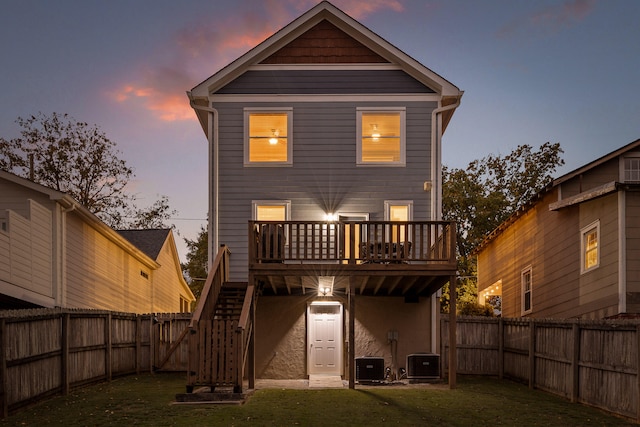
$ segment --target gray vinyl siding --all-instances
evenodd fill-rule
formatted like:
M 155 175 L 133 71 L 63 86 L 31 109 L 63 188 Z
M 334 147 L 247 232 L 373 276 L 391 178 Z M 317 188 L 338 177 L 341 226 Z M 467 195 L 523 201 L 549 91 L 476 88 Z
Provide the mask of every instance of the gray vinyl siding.
M 627 313 L 640 313 L 640 221 L 637 220 L 640 218 L 640 193 L 631 191 L 627 191 L 625 196 L 626 200 L 626 246 L 626 257 L 625 261 L 627 270 L 626 274 L 627 284 L 627 293 L 626 297 L 627 301 Z
M 429 193 L 423 191 L 423 182 L 430 179 L 431 155 L 430 139 L 431 133 L 431 112 L 436 106 L 436 102 L 418 102 L 404 103 L 392 102 L 358 103 L 352 102 L 279 104 L 281 107 L 293 107 L 293 165 L 278 167 L 244 167 L 243 162 L 243 107 L 271 107 L 275 104 L 243 103 L 221 103 L 212 105 L 219 111 L 219 189 L 219 243 L 228 245 L 232 251 L 231 264 L 231 280 L 247 280 L 247 254 L 248 222 L 252 216 L 252 200 L 291 200 L 291 220 L 322 220 L 325 213 L 349 212 L 370 213 L 370 220 L 384 220 L 384 200 L 413 200 L 413 220 L 430 220 Z M 406 167 L 356 167 L 356 108 L 366 106 L 393 107 L 406 106 Z
M 401 70 L 270 70 L 266 71 L 247 71 L 232 82 L 215 92 L 217 94 L 340 94 L 347 93 L 354 94 L 435 93 L 432 89 L 424 85 Z

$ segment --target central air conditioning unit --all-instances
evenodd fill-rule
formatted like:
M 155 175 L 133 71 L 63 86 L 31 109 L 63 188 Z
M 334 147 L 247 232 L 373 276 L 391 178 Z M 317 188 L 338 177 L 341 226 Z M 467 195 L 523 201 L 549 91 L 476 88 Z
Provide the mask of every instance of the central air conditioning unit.
M 412 379 L 418 379 L 439 378 L 440 374 L 440 356 L 437 354 L 420 353 L 416 354 L 411 354 L 407 356 L 407 378 Z
M 355 359 L 356 377 L 356 381 L 384 381 L 385 377 L 384 361 L 384 357 L 360 357 Z

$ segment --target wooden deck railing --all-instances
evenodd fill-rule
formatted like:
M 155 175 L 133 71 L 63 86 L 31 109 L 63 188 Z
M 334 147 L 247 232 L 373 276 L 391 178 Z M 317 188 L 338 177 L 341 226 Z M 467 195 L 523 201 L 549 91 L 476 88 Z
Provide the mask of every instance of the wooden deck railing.
M 455 223 L 446 221 L 428 221 L 424 222 L 412 221 L 317 222 L 301 221 L 249 221 L 249 263 L 284 262 L 288 261 L 311 262 L 339 262 L 353 264 L 404 262 L 404 263 L 455 262 Z

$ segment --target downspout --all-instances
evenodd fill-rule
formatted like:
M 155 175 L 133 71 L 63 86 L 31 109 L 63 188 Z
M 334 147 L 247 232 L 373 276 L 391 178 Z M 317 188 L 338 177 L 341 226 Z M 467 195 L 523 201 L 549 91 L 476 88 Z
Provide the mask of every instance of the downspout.
M 58 239 L 59 260 L 58 263 L 59 273 L 57 274 L 56 305 L 60 307 L 67 307 L 67 237 L 67 214 L 77 209 L 76 203 L 72 202 L 70 207 L 61 209 L 60 227 Z
M 438 221 L 442 219 L 442 154 L 442 148 L 441 113 L 457 108 L 460 104 L 462 96 L 464 92 L 461 92 L 455 103 L 442 107 L 437 108 L 432 111 L 431 130 L 431 152 L 432 157 L 431 178 L 432 185 L 431 192 L 431 221 Z
M 441 113 L 457 108 L 460 104 L 463 93 L 462 90 L 455 103 L 445 106 L 436 108 L 432 111 L 431 130 L 431 159 L 432 163 L 431 168 L 431 189 L 430 193 L 431 201 L 431 221 L 438 221 L 442 219 L 442 148 Z M 438 345 L 439 315 L 439 306 L 438 302 L 440 291 L 431 295 L 431 348 L 432 353 L 437 353 Z
M 219 149 L 218 144 L 218 119 L 219 115 L 217 110 L 211 107 L 198 105 L 194 102 L 191 92 L 187 90 L 187 95 L 190 101 L 190 106 L 195 110 L 203 111 L 208 113 L 207 127 L 207 135 L 209 150 L 209 194 L 214 197 L 209 197 L 208 252 L 208 269 L 210 269 L 215 258 L 219 247 L 218 230 L 219 222 L 218 218 L 219 202 L 219 170 L 218 165 L 219 161 L 218 154 Z

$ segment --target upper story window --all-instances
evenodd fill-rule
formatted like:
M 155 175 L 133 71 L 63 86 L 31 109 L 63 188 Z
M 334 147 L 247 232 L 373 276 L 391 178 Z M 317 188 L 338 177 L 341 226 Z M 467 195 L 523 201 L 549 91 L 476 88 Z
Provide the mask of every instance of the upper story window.
M 599 220 L 594 222 L 581 230 L 581 273 L 584 273 L 598 267 L 599 265 L 599 248 L 600 244 L 599 240 L 600 230 Z
M 522 314 L 529 314 L 532 310 L 532 268 L 533 267 L 529 266 L 523 270 L 522 269 L 521 276 L 522 300 Z
M 394 166 L 402 166 L 406 165 L 405 120 L 405 107 L 389 108 L 363 108 L 357 108 L 357 165 Z
M 640 154 L 635 156 L 628 156 L 623 159 L 623 182 L 640 182 Z
M 293 112 L 292 108 L 262 109 L 245 108 L 244 113 L 245 132 L 244 143 L 244 166 L 273 166 L 292 165 L 292 116 Z

